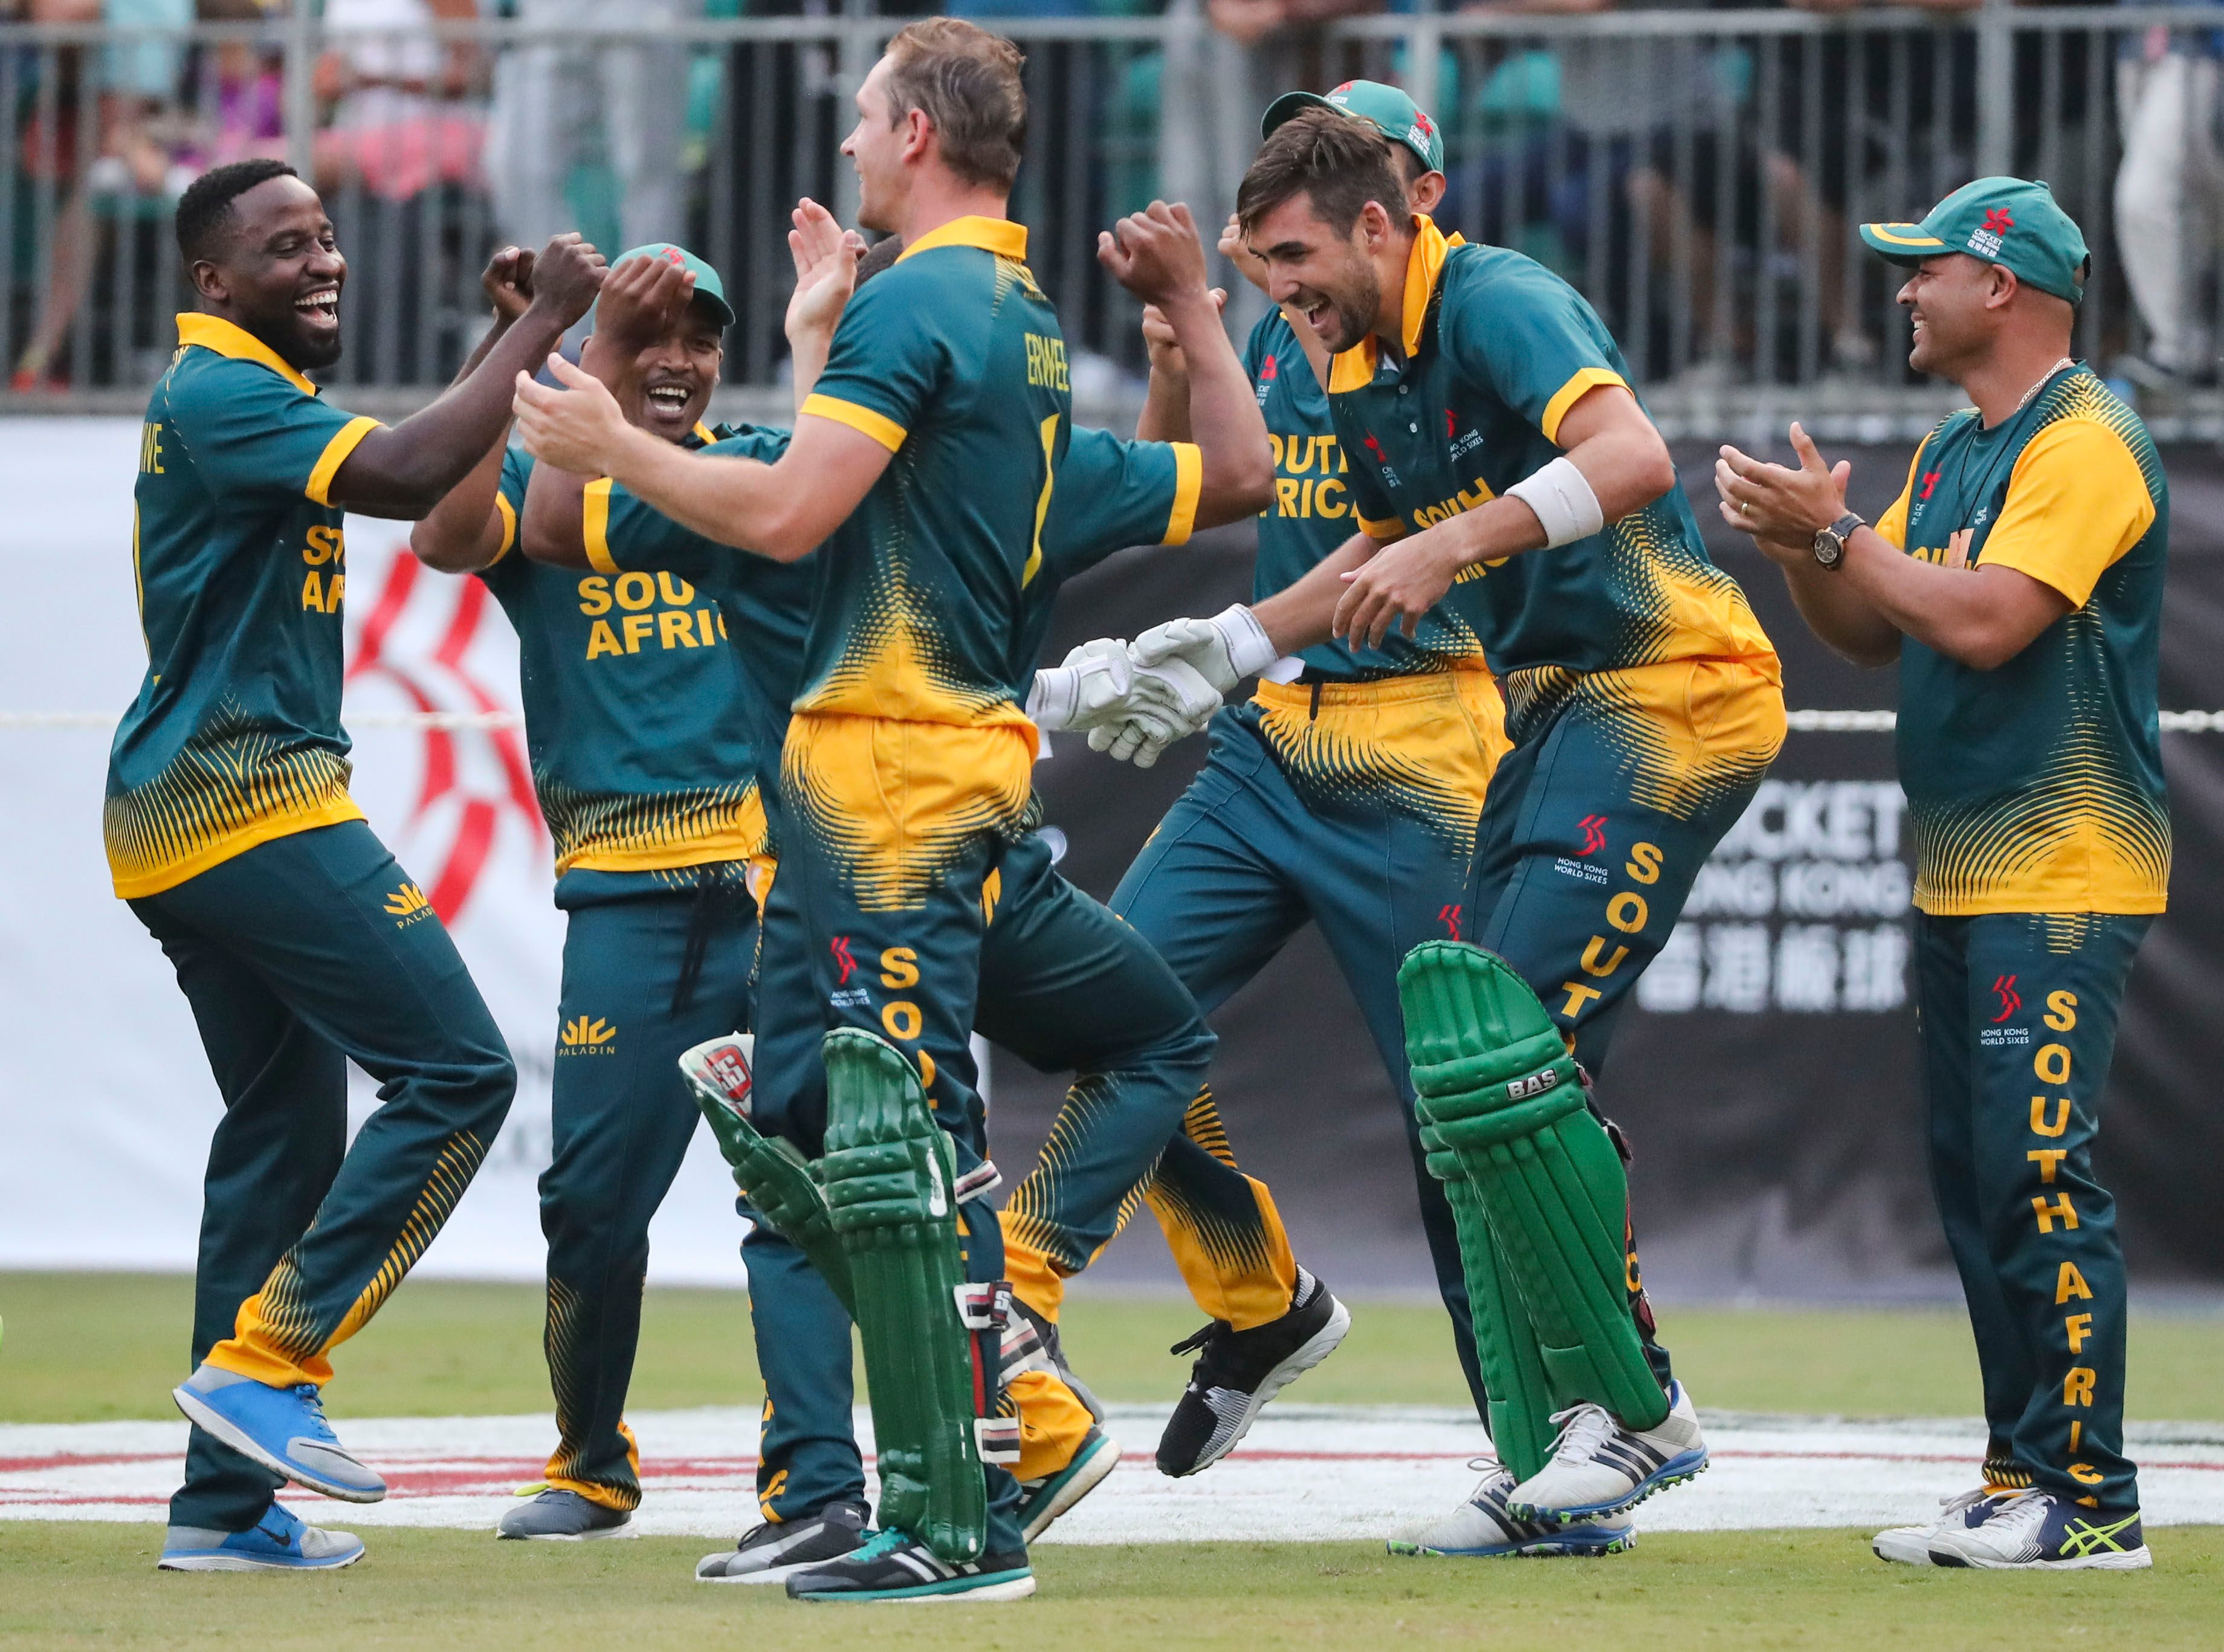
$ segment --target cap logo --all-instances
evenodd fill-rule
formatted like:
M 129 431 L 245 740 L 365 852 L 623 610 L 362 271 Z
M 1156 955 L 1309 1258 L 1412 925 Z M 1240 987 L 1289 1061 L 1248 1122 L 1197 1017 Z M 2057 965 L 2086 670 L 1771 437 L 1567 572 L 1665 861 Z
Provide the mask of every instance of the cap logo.
M 673 246 L 667 246 L 660 255 L 667 262 L 674 265 L 683 265 L 684 256 L 678 248 Z
M 2012 227 L 2013 221 L 2006 209 L 1987 209 L 1982 227 L 1972 231 L 1968 243 L 1971 252 L 1987 259 L 1996 258 L 2003 245 L 2005 231 Z
M 1412 135 L 1425 142 L 1435 135 L 1433 124 L 1425 112 L 1416 110 L 1412 129 Z
M 2013 225 L 2014 221 L 2006 209 L 2003 208 L 1987 209 L 1982 229 L 1996 235 L 2002 235 Z

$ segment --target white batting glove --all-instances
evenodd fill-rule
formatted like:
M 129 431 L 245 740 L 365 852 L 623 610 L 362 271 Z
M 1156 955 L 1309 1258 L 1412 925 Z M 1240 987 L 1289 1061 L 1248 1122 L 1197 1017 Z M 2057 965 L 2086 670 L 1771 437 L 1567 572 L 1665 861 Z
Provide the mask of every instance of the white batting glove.
M 1279 656 L 1250 608 L 1238 603 L 1210 618 L 1173 620 L 1144 631 L 1130 646 L 1130 656 L 1138 666 L 1158 666 L 1178 659 L 1204 676 L 1222 696 L 1232 692 L 1242 680 L 1263 670 Z
M 1045 730 L 1090 728 L 1121 713 L 1132 687 L 1134 671 L 1124 640 L 1099 638 L 1072 649 L 1060 666 L 1038 671 L 1027 704 L 1027 716 Z
M 1204 728 L 1223 703 L 1223 696 L 1203 674 L 1178 658 L 1170 658 L 1159 666 L 1134 666 L 1133 683 L 1120 720 L 1107 719 L 1090 731 L 1090 747 L 1147 769 L 1170 744 Z

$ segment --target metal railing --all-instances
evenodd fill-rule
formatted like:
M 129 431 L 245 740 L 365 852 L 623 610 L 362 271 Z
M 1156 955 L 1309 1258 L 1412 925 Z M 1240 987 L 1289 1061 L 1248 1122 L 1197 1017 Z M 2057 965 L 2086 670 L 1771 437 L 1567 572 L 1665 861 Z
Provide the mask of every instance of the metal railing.
M 1681 434 L 1741 433 L 1798 412 L 1834 434 L 1881 438 L 1924 426 L 1954 395 L 1908 374 L 1893 273 L 1853 240 L 1855 223 L 1911 216 L 1967 178 L 1995 170 L 2047 178 L 2094 249 L 2096 274 L 2079 317 L 2079 352 L 2110 370 L 2127 366 L 2161 434 L 2224 436 L 2215 375 L 2220 203 L 2199 182 L 2216 155 L 2218 20 L 2214 7 L 1676 12 L 1372 16 L 1248 53 L 1212 33 L 1191 0 L 1158 16 L 990 19 L 1026 48 L 1033 117 L 1014 211 L 1032 227 L 1031 264 L 1062 310 L 1083 399 L 1103 407 L 1134 394 L 1141 363 L 1134 306 L 1096 267 L 1097 230 L 1157 194 L 1189 200 L 1206 224 L 1225 213 L 1272 93 L 1364 74 L 1402 82 L 1437 114 L 1447 144 L 1447 226 L 1532 253 L 1581 287 L 1614 329 L 1661 422 Z M 0 25 L 0 243 L 8 252 L 0 356 L 14 378 L 0 411 L 136 409 L 174 344 L 173 313 L 191 305 L 171 236 L 176 195 L 198 169 L 249 154 L 283 155 L 322 188 L 351 265 L 341 363 L 327 377 L 351 406 L 394 412 L 435 394 L 485 323 L 477 276 L 492 249 L 578 224 L 604 246 L 683 238 L 721 269 L 738 319 L 726 343 L 729 405 L 778 407 L 787 210 L 801 193 L 852 208 L 854 176 L 837 152 L 856 85 L 900 19 L 860 15 L 704 19 L 648 28 L 623 17 L 563 31 L 500 18 L 400 32 L 329 27 L 308 11 L 269 22 L 172 28 Z

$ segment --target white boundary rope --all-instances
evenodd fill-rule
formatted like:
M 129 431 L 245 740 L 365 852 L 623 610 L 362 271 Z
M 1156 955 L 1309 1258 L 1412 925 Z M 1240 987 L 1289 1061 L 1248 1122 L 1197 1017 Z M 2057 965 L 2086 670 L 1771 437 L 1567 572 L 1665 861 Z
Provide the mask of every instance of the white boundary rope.
M 522 728 L 522 716 L 514 712 L 443 712 L 426 713 L 366 713 L 345 715 L 344 721 L 349 728 L 417 731 L 485 731 Z M 1787 712 L 1787 725 L 1794 732 L 1890 733 L 1896 728 L 1896 714 L 1887 709 L 1800 709 Z M 93 712 L 0 710 L 0 729 L 112 729 L 118 720 L 112 713 Z M 2162 710 L 2158 721 L 2164 732 L 2202 734 L 2224 732 L 2224 710 Z

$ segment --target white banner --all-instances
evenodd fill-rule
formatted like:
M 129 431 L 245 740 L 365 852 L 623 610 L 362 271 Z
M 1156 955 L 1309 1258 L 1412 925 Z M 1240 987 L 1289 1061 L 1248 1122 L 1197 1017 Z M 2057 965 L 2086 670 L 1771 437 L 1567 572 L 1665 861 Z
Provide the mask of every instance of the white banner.
M 0 571 L 17 594 L 17 626 L 0 655 L 0 864 L 13 869 L 0 884 L 0 995 L 10 1028 L 0 1082 L 0 1267 L 190 1268 L 194 1254 L 206 1144 L 221 1107 L 186 1003 L 159 949 L 111 889 L 98 825 L 111 722 L 132 700 L 146 662 L 135 605 L 130 548 L 138 420 L 55 419 L 0 423 Z M 550 844 L 533 803 L 521 731 L 513 727 L 425 731 L 363 726 L 363 714 L 515 712 L 518 649 L 506 619 L 479 583 L 424 571 L 407 552 L 407 525 L 353 517 L 348 522 L 349 719 L 357 730 L 353 792 L 376 830 L 441 911 L 515 1053 L 521 1083 L 506 1128 L 450 1223 L 419 1265 L 426 1273 L 537 1278 L 544 1264 L 535 1180 L 550 1157 L 549 1085 L 564 919 L 551 905 Z M 705 1132 L 701 1132 L 652 1233 L 651 1278 L 663 1282 L 741 1283 L 732 1185 Z M 99 724 L 35 724 L 22 713 L 101 713 Z M 354 1073 L 350 1112 L 357 1123 L 376 1102 L 370 1085 Z

